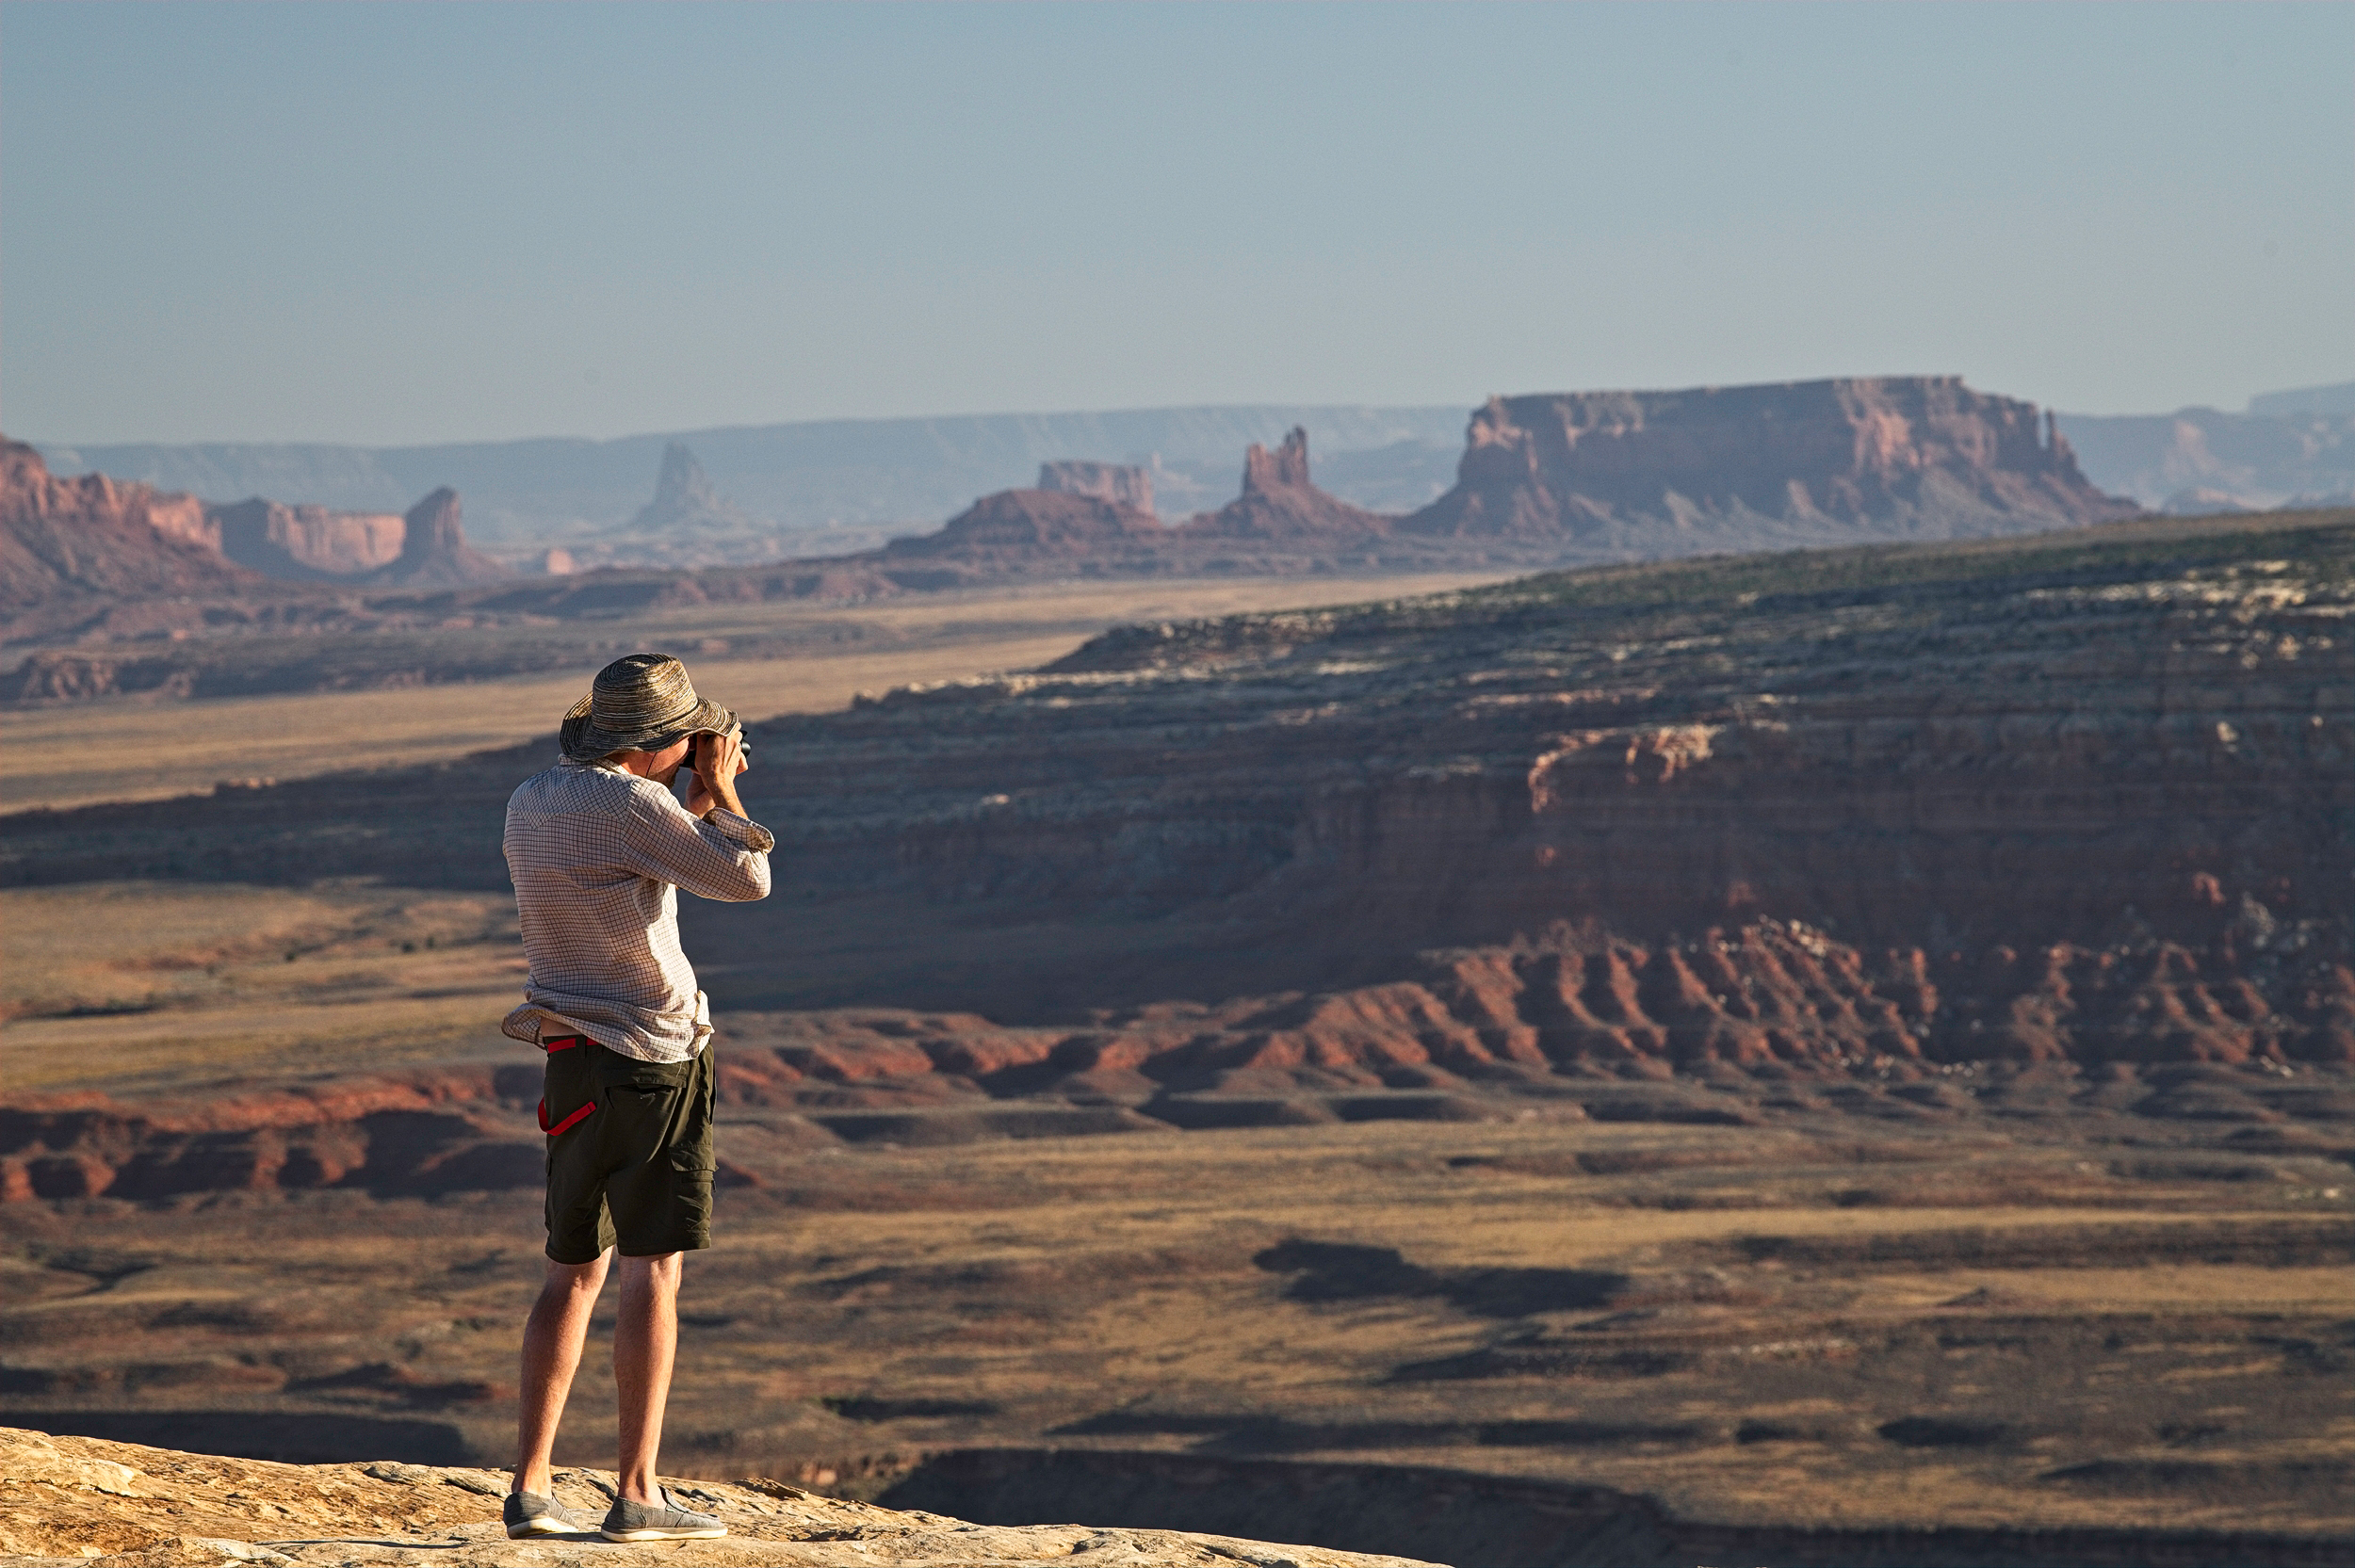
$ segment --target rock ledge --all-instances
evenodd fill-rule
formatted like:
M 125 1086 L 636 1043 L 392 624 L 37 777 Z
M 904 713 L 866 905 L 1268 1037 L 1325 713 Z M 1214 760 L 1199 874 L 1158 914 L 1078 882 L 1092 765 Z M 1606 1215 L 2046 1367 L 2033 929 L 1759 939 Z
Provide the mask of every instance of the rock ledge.
M 1408 1560 L 1179 1532 L 1064 1525 L 993 1527 L 831 1498 L 779 1482 L 666 1481 L 666 1485 L 727 1521 L 732 1535 L 721 1541 L 618 1545 L 591 1535 L 510 1543 L 497 1519 L 508 1479 L 499 1471 L 390 1463 L 300 1465 L 208 1456 L 0 1427 L 0 1568 L 68 1563 L 114 1568 L 237 1563 L 507 1565 L 631 1564 L 886 1564 L 977 1568 L 1077 1559 L 1106 1568 L 1251 1564 L 1265 1568 L 1414 1568 Z M 560 1469 L 556 1493 L 565 1504 L 601 1516 L 611 1493 L 611 1473 Z

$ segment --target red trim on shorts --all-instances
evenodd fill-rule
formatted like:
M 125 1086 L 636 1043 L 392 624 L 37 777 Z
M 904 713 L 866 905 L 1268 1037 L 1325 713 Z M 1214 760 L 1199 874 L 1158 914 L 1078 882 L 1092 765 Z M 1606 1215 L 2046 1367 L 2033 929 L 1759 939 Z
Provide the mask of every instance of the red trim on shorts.
M 539 1043 L 544 1050 L 551 1054 L 560 1051 L 574 1048 L 586 1043 L 587 1037 L 577 1035 L 568 1035 L 542 1039 Z
M 544 1096 L 537 1108 L 537 1118 L 542 1130 L 551 1138 L 561 1134 L 587 1117 L 595 1107 L 595 1102 L 583 1105 L 552 1127 L 548 1123 L 546 1102 Z

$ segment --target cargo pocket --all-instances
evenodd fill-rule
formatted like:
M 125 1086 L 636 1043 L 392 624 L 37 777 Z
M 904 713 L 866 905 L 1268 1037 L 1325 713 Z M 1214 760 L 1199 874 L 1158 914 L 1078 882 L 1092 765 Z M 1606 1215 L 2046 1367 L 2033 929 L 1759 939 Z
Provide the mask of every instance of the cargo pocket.
M 712 1213 L 715 1169 L 709 1146 L 701 1149 L 673 1148 L 669 1156 L 673 1177 L 672 1188 L 681 1227 L 698 1246 L 707 1238 Z
M 544 1093 L 537 1111 L 540 1128 L 552 1139 L 581 1123 L 596 1107 L 598 1085 L 591 1059 L 592 1054 L 583 1044 L 551 1050 L 547 1056 L 544 1083 Z
M 683 1222 L 698 1245 L 706 1240 L 712 1214 L 716 1167 L 716 1141 L 714 1137 L 716 1074 L 711 1051 L 708 1047 L 691 1061 L 683 1097 L 681 1124 L 668 1153 Z

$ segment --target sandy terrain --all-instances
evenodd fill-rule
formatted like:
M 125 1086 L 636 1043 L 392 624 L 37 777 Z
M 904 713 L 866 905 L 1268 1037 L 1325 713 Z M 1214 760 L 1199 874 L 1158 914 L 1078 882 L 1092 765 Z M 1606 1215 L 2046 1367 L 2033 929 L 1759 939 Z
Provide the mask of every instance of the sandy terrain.
M 507 1055 L 496 1022 L 520 993 L 522 969 L 512 897 L 425 894 L 353 884 L 303 890 L 134 883 L 0 890 L 0 947 L 8 959 L 0 994 L 0 1075 L 16 1093 L 104 1087 L 122 1092 L 182 1091 L 225 1081 Z

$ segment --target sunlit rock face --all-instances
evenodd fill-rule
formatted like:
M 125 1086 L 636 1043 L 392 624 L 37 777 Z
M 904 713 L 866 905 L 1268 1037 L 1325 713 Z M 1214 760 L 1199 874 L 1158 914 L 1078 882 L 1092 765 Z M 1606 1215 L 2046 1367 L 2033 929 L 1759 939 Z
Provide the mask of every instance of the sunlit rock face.
M 1957 376 L 1831 380 L 1658 393 L 1589 393 L 1494 397 L 1472 416 L 1456 488 L 1408 520 L 1406 531 L 1437 536 L 1602 542 L 1660 521 L 1702 534 L 1778 523 L 1815 542 L 1837 537 L 1953 537 L 2131 516 L 2136 506 L 2100 493 L 2084 478 L 2069 447 L 2029 402 L 1971 390 Z
M 85 597 L 98 599 L 169 594 L 233 592 L 255 580 L 254 575 L 222 558 L 200 500 L 94 474 L 63 480 L 51 474 L 35 447 L 0 440 L 0 608 L 12 611 L 55 599 Z
M 284 504 L 257 496 L 239 503 L 205 507 L 205 518 L 219 549 L 231 560 L 272 577 L 289 580 L 330 580 L 353 578 L 389 565 L 399 558 L 408 529 L 401 514 L 345 512 L 316 506 Z

